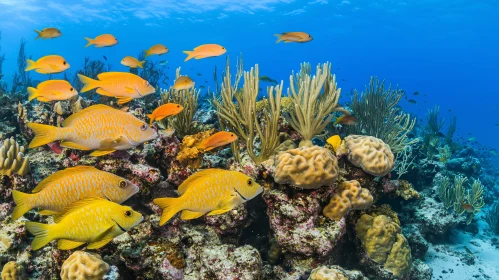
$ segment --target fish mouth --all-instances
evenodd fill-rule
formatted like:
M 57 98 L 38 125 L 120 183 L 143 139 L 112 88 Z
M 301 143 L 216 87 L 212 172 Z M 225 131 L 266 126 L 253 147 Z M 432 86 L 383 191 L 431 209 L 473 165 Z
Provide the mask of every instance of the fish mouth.
M 136 142 L 133 140 L 127 135 L 125 135 L 125 136 L 131 145 L 132 144 L 133 146 L 137 146 L 141 143 Z
M 250 199 L 248 199 L 241 194 L 238 190 L 234 188 L 234 191 L 238 194 L 240 195 L 238 196 L 242 196 L 241 197 L 244 201 L 248 201 Z
M 132 226 L 132 228 L 136 226 L 141 223 L 144 219 L 144 218 L 142 215 L 141 218 L 135 222 Z
M 117 221 L 113 219 L 113 220 L 120 229 L 121 231 L 126 232 L 127 230 L 122 227 Z

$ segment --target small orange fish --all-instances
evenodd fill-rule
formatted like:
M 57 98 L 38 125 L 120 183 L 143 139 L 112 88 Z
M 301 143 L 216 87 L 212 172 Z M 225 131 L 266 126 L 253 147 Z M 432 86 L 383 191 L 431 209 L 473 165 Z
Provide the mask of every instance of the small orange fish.
M 237 140 L 238 138 L 234 133 L 225 131 L 221 131 L 214 134 L 209 137 L 204 141 L 200 144 L 198 148 L 202 149 L 205 152 L 215 149 L 215 148 L 229 144 Z
M 30 59 L 27 59 L 27 66 L 24 71 L 29 71 L 34 70 L 38 73 L 44 74 L 48 74 L 59 73 L 64 71 L 70 67 L 69 63 L 61 56 L 57 55 L 50 55 L 39 58 L 36 62 Z
M 95 39 L 94 39 L 86 37 L 84 39 L 88 41 L 87 45 L 84 46 L 87 47 L 88 47 L 92 45 L 95 45 L 95 47 L 109 47 L 117 44 L 119 42 L 118 41 L 113 35 L 109 34 L 105 34 L 97 36 Z
M 312 40 L 312 36 L 307 33 L 303 32 L 283 32 L 285 33 L 277 34 L 273 34 L 278 37 L 276 44 L 282 41 L 286 43 L 294 42 L 301 43 L 308 42 Z
M 205 44 L 197 47 L 192 51 L 182 51 L 189 56 L 183 61 L 187 61 L 193 58 L 198 59 L 219 56 L 225 53 L 226 53 L 226 49 L 223 47 L 217 44 Z
M 147 116 L 150 120 L 150 124 L 151 126 L 154 120 L 158 121 L 163 119 L 163 118 L 175 115 L 179 113 L 183 110 L 183 107 L 179 104 L 171 103 L 167 103 L 155 109 L 152 113 L 153 114 L 148 114 Z
M 58 100 L 66 100 L 78 94 L 78 92 L 72 87 L 70 83 L 65 80 L 48 80 L 38 84 L 37 88 L 29 87 L 27 89 L 29 95 L 28 100 L 29 101 L 36 98 L 39 101 L 44 102 L 48 102 Z
M 474 206 L 470 204 L 466 203 L 462 203 L 461 206 L 467 213 L 473 213 L 474 211 Z
M 347 125 L 354 125 L 358 122 L 357 121 L 356 117 L 355 117 L 351 115 L 343 115 L 336 119 L 336 120 L 334 123 L 334 125 L 338 124 Z
M 168 53 L 169 49 L 165 46 L 161 44 L 156 44 L 149 49 L 145 51 L 146 57 L 150 56 L 151 55 L 160 55 Z
M 174 89 L 179 90 L 185 90 L 194 87 L 194 82 L 190 77 L 186 76 L 182 76 L 177 79 L 176 80 L 173 86 Z
M 41 39 L 51 39 L 56 38 L 61 36 L 63 34 L 56 28 L 44 28 L 42 31 L 38 30 L 34 30 L 38 35 L 36 38 L 36 40 Z
M 143 63 L 144 65 L 145 61 L 140 61 L 137 59 L 131 56 L 126 56 L 121 60 L 121 64 L 125 66 L 127 66 L 131 68 L 135 68 L 140 67 L 138 68 L 143 68 Z

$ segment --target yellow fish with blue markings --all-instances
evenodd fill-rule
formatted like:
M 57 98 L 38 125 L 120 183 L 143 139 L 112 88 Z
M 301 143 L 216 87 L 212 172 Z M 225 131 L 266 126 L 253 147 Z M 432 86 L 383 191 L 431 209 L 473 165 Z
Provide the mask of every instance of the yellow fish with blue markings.
M 108 172 L 102 171 L 90 166 L 76 166 L 59 171 L 42 180 L 32 192 L 32 194 L 23 193 L 14 189 L 12 193 L 16 206 L 12 214 L 12 219 L 16 220 L 33 208 L 38 207 L 45 210 L 38 212 L 42 215 L 53 215 L 63 211 L 64 208 L 79 200 L 89 197 L 101 197 L 117 203 L 122 203 L 139 191 L 138 187 L 129 181 L 123 178 Z
M 57 127 L 48 125 L 33 123 L 28 123 L 28 127 L 35 131 L 35 136 L 29 145 L 30 148 L 41 146 L 56 141 L 62 140 L 60 146 L 80 150 L 96 150 L 89 155 L 94 156 L 100 156 L 108 154 L 118 150 L 125 150 L 139 145 L 140 144 L 158 137 L 158 133 L 145 122 L 138 119 L 131 114 L 113 108 L 105 105 L 100 104 L 88 107 L 83 110 L 68 117 L 63 123 L 63 127 Z
M 243 203 L 255 197 L 263 191 L 263 188 L 248 176 L 240 172 L 217 169 L 207 169 L 194 174 L 184 181 L 178 188 L 179 198 L 157 198 L 152 201 L 164 210 L 163 211 L 159 225 L 163 225 L 177 213 L 181 211 L 181 219 L 186 220 L 198 218 L 207 213 L 208 216 L 221 214 L 231 210 Z
M 105 199 L 92 197 L 81 200 L 70 205 L 59 215 L 55 217 L 55 224 L 45 224 L 33 222 L 26 222 L 25 226 L 28 231 L 35 236 L 31 246 L 33 250 L 38 250 L 53 240 L 59 239 L 57 248 L 61 250 L 69 250 L 89 242 L 87 249 L 97 249 L 107 244 L 114 238 L 124 233 L 128 230 L 134 227 L 143 221 L 143 216 L 128 206 L 123 206 Z

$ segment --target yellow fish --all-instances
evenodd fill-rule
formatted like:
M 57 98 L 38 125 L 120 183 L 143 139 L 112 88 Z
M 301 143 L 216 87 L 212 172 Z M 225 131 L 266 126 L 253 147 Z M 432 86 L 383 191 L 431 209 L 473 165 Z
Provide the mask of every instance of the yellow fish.
M 48 102 L 58 100 L 67 100 L 79 93 L 72 87 L 70 83 L 65 80 L 48 80 L 38 84 L 37 88 L 29 87 L 27 89 L 29 95 L 28 100 L 29 101 L 36 98 L 39 101 L 44 102 Z
M 28 126 L 35 132 L 35 136 L 28 147 L 32 148 L 40 146 L 62 139 L 61 146 L 80 150 L 96 150 L 89 155 L 94 156 L 102 156 L 113 152 L 116 150 L 125 150 L 136 146 L 147 141 L 154 139 L 158 136 L 157 132 L 146 123 L 129 114 L 102 104 L 97 104 L 84 109 L 68 117 L 63 123 L 63 127 L 57 127 L 48 125 L 33 123 L 28 123 Z
M 12 191 L 13 198 L 16 204 L 16 206 L 12 214 L 12 219 L 16 220 L 30 210 L 37 207 L 45 210 L 38 212 L 42 215 L 52 215 L 62 211 L 66 207 L 79 200 L 89 197 L 101 197 L 117 203 L 122 203 L 139 191 L 138 187 L 129 181 L 123 178 L 108 172 L 102 171 L 90 166 L 77 166 L 56 172 L 40 182 L 36 188 L 32 190 L 32 194 L 23 193 L 16 190 Z
M 194 87 L 194 83 L 192 79 L 190 77 L 186 76 L 180 76 L 175 82 L 173 86 L 174 89 L 179 90 L 183 90 L 188 89 Z
M 162 44 L 157 44 L 153 46 L 150 49 L 146 50 L 145 51 L 146 57 L 150 56 L 151 55 L 160 55 L 168 53 L 169 49 L 165 46 Z
M 42 31 L 38 30 L 34 30 L 38 35 L 36 38 L 36 40 L 40 39 L 51 39 L 56 38 L 61 36 L 63 34 L 56 28 L 44 28 Z
M 209 137 L 200 144 L 198 148 L 199 148 L 205 152 L 215 149 L 215 148 L 229 144 L 237 140 L 238 138 L 234 133 L 225 131 L 221 131 L 214 134 Z
M 185 62 L 193 58 L 198 59 L 219 56 L 225 53 L 226 53 L 226 49 L 220 45 L 216 44 L 205 44 L 197 47 L 192 51 L 182 51 L 189 56 L 183 61 Z
M 198 218 L 208 213 L 208 216 L 221 214 L 231 210 L 243 203 L 253 198 L 262 192 L 264 189 L 251 178 L 241 172 L 218 169 L 207 169 L 196 173 L 191 176 L 179 186 L 178 192 L 181 196 L 178 198 L 157 198 L 152 201 L 164 210 L 163 211 L 159 225 L 163 225 L 177 213 L 181 211 L 181 219 L 186 220 Z
M 33 250 L 38 250 L 53 240 L 58 239 L 58 249 L 63 250 L 68 250 L 73 249 L 85 243 L 89 243 L 86 249 L 97 249 L 109 243 L 113 238 L 122 234 L 134 227 L 143 221 L 143 216 L 128 206 L 123 206 L 105 199 L 100 198 L 90 197 L 76 202 L 65 208 L 61 214 L 54 217 L 55 224 L 45 224 L 33 222 L 26 222 L 25 226 L 28 231 L 35 236 L 31 246 Z
M 30 59 L 27 59 L 27 66 L 24 71 L 29 71 L 34 70 L 38 73 L 45 74 L 49 74 L 58 73 L 62 72 L 66 70 L 70 67 L 69 63 L 61 56 L 55 55 L 50 55 L 39 58 L 36 62 Z
M 340 136 L 339 135 L 335 135 L 330 137 L 325 141 L 328 143 L 332 146 L 334 151 L 336 151 L 339 146 L 340 146 L 341 142 L 342 141 Z
M 139 98 L 153 93 L 156 91 L 154 87 L 149 84 L 149 82 L 134 74 L 125 72 L 105 72 L 97 75 L 98 81 L 80 74 L 77 75 L 84 86 L 80 92 L 86 92 L 95 88 L 97 93 L 106 96 L 117 98 L 120 105 L 129 102 L 135 98 Z
M 179 104 L 172 103 L 168 103 L 163 105 L 162 105 L 155 109 L 152 113 L 153 114 L 147 114 L 147 116 L 150 120 L 150 126 L 154 120 L 159 121 L 167 117 L 175 115 L 179 113 L 183 110 L 183 106 Z
M 140 61 L 137 59 L 131 56 L 126 56 L 121 60 L 121 64 L 125 66 L 127 66 L 131 68 L 135 68 L 140 67 L 138 68 L 143 68 L 143 63 L 144 65 L 145 61 Z
M 94 39 L 85 37 L 84 39 L 88 41 L 84 48 L 94 45 L 99 48 L 102 47 L 109 47 L 117 44 L 119 42 L 118 41 L 113 35 L 109 34 L 103 34 L 98 36 Z

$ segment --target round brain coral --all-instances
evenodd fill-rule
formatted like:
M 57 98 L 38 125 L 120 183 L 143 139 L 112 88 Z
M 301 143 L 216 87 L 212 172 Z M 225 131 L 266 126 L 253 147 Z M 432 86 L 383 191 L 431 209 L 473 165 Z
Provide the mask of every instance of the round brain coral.
M 335 182 L 338 175 L 338 168 L 337 159 L 326 149 L 316 146 L 310 147 L 302 147 L 288 150 L 279 154 L 277 160 L 277 165 L 275 177 L 275 182 L 282 184 L 289 184 L 294 187 L 304 189 L 317 189 L 323 186 L 331 185 Z
M 338 221 L 344 216 L 351 210 L 357 210 L 366 209 L 370 207 L 373 202 L 373 198 L 369 190 L 365 189 L 361 187 L 359 181 L 354 180 L 343 182 L 335 191 L 335 192 L 331 198 L 329 203 L 323 210 L 323 214 L 327 217 Z
M 104 276 L 109 272 L 110 268 L 108 264 L 102 260 L 100 256 L 96 254 L 80 251 L 76 251 L 63 263 L 60 276 L 62 280 L 100 280 L 104 279 Z
M 4 280 L 18 280 L 25 279 L 24 274 L 24 272 L 21 266 L 19 265 L 14 261 L 10 261 L 5 264 L 2 270 L 1 275 L 1 279 Z
M 389 146 L 380 139 L 371 136 L 355 135 L 350 135 L 345 138 L 344 141 L 337 151 L 337 155 L 341 156 L 347 154 L 348 156 L 348 160 L 354 165 L 361 168 L 368 173 L 375 176 L 385 176 L 390 172 L 394 164 L 394 156 Z
M 314 269 L 309 277 L 308 280 L 346 280 L 348 279 L 342 272 L 338 270 L 333 268 L 329 268 L 326 266 L 322 266 Z

